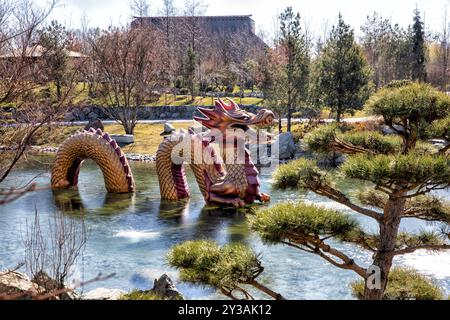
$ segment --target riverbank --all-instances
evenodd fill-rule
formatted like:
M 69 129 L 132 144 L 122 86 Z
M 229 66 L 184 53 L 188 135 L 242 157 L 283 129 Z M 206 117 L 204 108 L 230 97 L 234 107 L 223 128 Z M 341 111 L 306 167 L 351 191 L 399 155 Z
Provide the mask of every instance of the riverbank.
M 149 290 L 134 290 L 129 292 L 119 289 L 111 289 L 99 287 L 84 293 L 75 288 L 66 287 L 62 289 L 58 289 L 58 285 L 56 281 L 51 279 L 47 274 L 40 272 L 32 278 L 23 273 L 16 270 L 7 270 L 0 273 L 0 300 L 6 300 L 10 299 L 15 300 L 184 300 L 182 293 L 180 293 L 169 276 L 165 274 L 154 280 L 153 288 Z

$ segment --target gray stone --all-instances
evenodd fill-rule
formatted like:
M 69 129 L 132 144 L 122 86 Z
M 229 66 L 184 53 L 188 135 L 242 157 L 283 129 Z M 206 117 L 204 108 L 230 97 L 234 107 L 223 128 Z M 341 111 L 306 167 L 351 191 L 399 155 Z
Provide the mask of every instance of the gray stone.
M 180 300 L 184 299 L 183 296 L 177 289 L 168 275 L 164 274 L 159 279 L 155 279 L 154 284 L 154 288 L 152 289 L 156 294 L 169 300 Z
M 282 133 L 278 136 L 279 150 L 279 159 L 281 160 L 290 159 L 294 157 L 297 150 L 297 147 L 294 140 L 292 133 L 288 132 L 286 133 Z
M 394 135 L 398 133 L 395 130 L 402 132 L 403 131 L 403 127 L 398 125 L 393 125 L 392 128 L 390 126 L 386 125 L 384 125 L 381 130 L 383 134 L 388 135 Z
M 132 135 L 126 134 L 122 134 L 124 135 L 110 135 L 111 139 L 117 140 L 115 141 L 120 145 L 126 145 L 134 143 L 134 136 Z
M 69 122 L 75 121 L 76 120 L 76 116 L 73 113 L 69 112 L 67 113 L 66 113 L 64 117 L 64 121 Z
M 93 111 L 88 114 L 88 119 L 93 120 L 95 120 L 99 118 L 99 116 L 95 111 L 94 113 Z
M 80 113 L 78 117 L 79 119 L 79 121 L 85 121 L 86 120 L 86 116 L 82 113 Z

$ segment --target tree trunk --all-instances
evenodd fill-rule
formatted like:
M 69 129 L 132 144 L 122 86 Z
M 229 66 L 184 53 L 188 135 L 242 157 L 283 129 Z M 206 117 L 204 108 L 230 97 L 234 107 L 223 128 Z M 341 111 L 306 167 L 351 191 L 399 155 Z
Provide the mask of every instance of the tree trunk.
M 61 81 L 58 79 L 56 82 L 57 96 L 59 102 L 61 98 Z
M 292 116 L 292 109 L 291 105 L 288 106 L 287 119 L 287 132 L 291 132 Z
M 404 194 L 399 194 L 395 195 L 391 195 L 384 208 L 384 213 L 382 221 L 379 222 L 380 230 L 380 245 L 374 259 L 373 266 L 380 268 L 379 281 L 380 287 L 369 289 L 370 283 L 368 283 L 369 278 L 366 282 L 364 296 L 364 300 L 382 300 L 387 285 L 389 272 L 392 266 L 393 254 L 399 229 L 401 218 L 405 205 L 405 198 L 400 198 L 398 197 Z
M 281 135 L 282 131 L 282 118 L 283 117 L 279 116 L 278 123 L 278 131 Z
M 403 135 L 403 153 L 406 154 L 411 150 L 413 150 L 415 147 L 418 139 L 417 138 L 416 129 L 412 129 L 411 132 L 411 133 L 406 132 L 409 130 L 405 125 L 404 129 L 405 131 Z
M 342 107 L 338 106 L 336 112 L 336 120 L 339 124 L 341 121 L 341 108 Z
M 125 132 L 125 134 L 134 135 L 134 129 L 135 125 L 130 121 L 127 121 L 123 123 L 123 127 Z

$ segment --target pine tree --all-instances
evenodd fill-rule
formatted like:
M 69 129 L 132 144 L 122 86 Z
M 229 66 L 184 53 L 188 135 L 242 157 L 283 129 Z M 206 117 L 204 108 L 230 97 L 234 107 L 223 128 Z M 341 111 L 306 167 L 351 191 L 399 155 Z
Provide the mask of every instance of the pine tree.
M 187 53 L 187 59 L 185 65 L 185 84 L 189 89 L 191 95 L 191 99 L 194 100 L 195 94 L 195 74 L 198 63 L 198 56 L 191 46 L 190 48 L 189 46 Z
M 330 36 L 318 59 L 315 86 L 317 93 L 322 104 L 330 107 L 336 114 L 336 119 L 339 123 L 344 112 L 353 112 L 354 110 L 361 109 L 368 95 L 368 89 L 370 70 L 361 49 L 355 42 L 353 30 L 344 21 L 341 14 L 339 14 L 339 21 L 337 26 L 333 26 Z
M 66 76 L 68 72 L 70 63 L 69 62 L 68 51 L 67 49 L 69 41 L 68 33 L 65 28 L 54 19 L 48 27 L 41 31 L 40 36 L 40 43 L 44 49 L 45 72 L 49 80 L 53 81 L 56 87 L 56 92 L 58 101 L 61 99 L 63 86 L 66 84 Z
M 418 9 L 415 9 L 414 14 L 414 22 L 412 28 L 412 54 L 411 59 L 412 79 L 420 81 L 425 82 L 427 77 L 426 68 L 426 49 L 424 29 L 423 23 L 421 19 L 420 13 Z
M 291 126 L 292 114 L 295 108 L 306 102 L 308 89 L 310 60 L 310 46 L 308 37 L 302 30 L 300 24 L 300 13 L 294 14 L 292 7 L 287 7 L 284 12 L 280 15 L 280 27 L 281 35 L 279 43 L 283 50 L 286 60 L 283 70 L 285 74 L 285 85 L 279 88 L 283 95 L 282 99 L 287 109 L 287 131 L 291 132 Z
M 372 186 L 357 195 L 359 203 L 340 191 L 328 173 L 318 168 L 314 160 L 300 159 L 279 167 L 274 176 L 275 186 L 279 188 L 295 187 L 309 190 L 335 201 L 364 216 L 377 221 L 379 231 L 375 233 L 367 232 L 354 217 L 341 212 L 301 203 L 285 203 L 260 211 L 250 219 L 251 226 L 266 241 L 285 244 L 319 256 L 337 267 L 353 271 L 365 281 L 364 291 L 360 295 L 366 299 L 386 299 L 385 293 L 394 257 L 424 249 L 437 251 L 450 249 L 450 204 L 435 196 L 432 192 L 448 188 L 450 184 L 450 161 L 448 155 L 450 144 L 440 149 L 420 140 L 436 137 L 450 141 L 450 98 L 428 85 L 418 83 L 398 82 L 381 90 L 371 97 L 366 106 L 371 113 L 382 118 L 399 136 L 387 136 L 371 131 L 343 131 L 336 125 L 323 126 L 312 132 L 306 139 L 306 143 L 311 150 L 321 153 L 334 151 L 347 154 L 348 158 L 338 170 L 338 175 L 363 181 Z M 368 268 L 361 266 L 348 254 L 331 246 L 328 242 L 330 238 L 359 245 L 373 254 L 372 266 Z M 403 219 L 416 219 L 443 223 L 441 229 L 412 233 L 400 232 L 400 224 Z

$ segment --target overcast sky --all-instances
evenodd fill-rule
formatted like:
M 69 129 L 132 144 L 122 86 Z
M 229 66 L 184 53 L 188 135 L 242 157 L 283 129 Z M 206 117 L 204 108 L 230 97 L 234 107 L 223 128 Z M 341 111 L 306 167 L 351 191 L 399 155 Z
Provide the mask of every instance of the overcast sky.
M 299 11 L 304 21 L 308 23 L 312 32 L 317 36 L 322 34 L 327 20 L 329 26 L 335 23 L 339 12 L 342 12 L 345 21 L 353 26 L 359 35 L 360 26 L 364 23 L 367 15 L 376 11 L 386 18 L 390 18 L 396 23 L 406 27 L 412 20 L 413 11 L 417 5 L 425 20 L 428 30 L 440 30 L 446 5 L 450 5 L 450 0 L 203 0 L 208 5 L 206 15 L 244 15 L 251 14 L 256 23 L 257 30 L 264 30 L 271 33 L 274 28 L 274 17 L 288 6 L 293 6 L 295 10 Z M 82 17 L 85 16 L 91 27 L 107 27 L 111 22 L 125 24 L 129 21 L 130 13 L 128 0 L 59 0 L 58 8 L 54 11 L 52 17 L 73 28 L 80 28 Z M 151 14 L 156 15 L 162 5 L 162 0 L 149 0 L 151 8 Z M 184 0 L 175 0 L 176 7 L 183 8 Z M 44 4 L 49 0 L 33 0 L 39 4 Z

